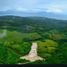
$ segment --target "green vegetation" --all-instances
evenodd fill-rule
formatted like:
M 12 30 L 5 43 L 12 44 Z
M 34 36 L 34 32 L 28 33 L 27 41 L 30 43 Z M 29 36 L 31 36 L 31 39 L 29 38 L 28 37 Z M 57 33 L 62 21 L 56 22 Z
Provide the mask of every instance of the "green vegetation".
M 39 56 L 46 58 L 49 56 L 51 56 L 51 53 L 55 52 L 56 48 L 57 48 L 58 44 L 52 40 L 45 40 L 45 42 L 38 42 L 38 52 Z
M 30 62 L 27 64 L 67 64 L 67 59 L 66 61 L 67 57 L 67 21 L 64 21 L 52 19 L 40 17 L 25 17 L 9 16 L 0 16 L 0 64 L 14 64 L 23 63 Z M 22 60 L 21 61 L 20 57 L 28 54 L 31 48 L 32 42 L 37 42 L 38 46 L 38 51 L 37 51 L 39 56 L 43 57 L 46 60 L 41 61 L 29 62 L 29 61 L 24 59 Z M 6 33 L 7 34 L 3 37 L 1 37 L 4 31 L 2 30 L 6 30 L 5 34 Z

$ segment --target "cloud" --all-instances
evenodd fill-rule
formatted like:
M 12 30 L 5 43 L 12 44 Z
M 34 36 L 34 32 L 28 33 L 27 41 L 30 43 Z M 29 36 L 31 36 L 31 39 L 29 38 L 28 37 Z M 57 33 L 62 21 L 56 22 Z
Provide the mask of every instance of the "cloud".
M 58 13 L 63 13 L 63 9 L 62 9 L 58 7 L 55 6 L 47 8 L 46 12 Z
M 43 10 L 36 8 L 31 9 L 25 8 L 16 8 L 18 9 L 14 9 L 17 11 L 30 13 L 34 13 L 43 11 Z
M 19 8 L 14 9 L 17 11 L 21 11 L 25 12 L 29 10 L 28 9 L 19 7 Z
M 47 12 L 60 13 L 67 13 L 67 6 L 66 8 L 67 4 L 67 0 L 0 0 L 0 11 L 14 10 L 18 11 L 29 12 L 45 12 L 46 11 Z M 65 12 L 64 11 L 65 9 Z

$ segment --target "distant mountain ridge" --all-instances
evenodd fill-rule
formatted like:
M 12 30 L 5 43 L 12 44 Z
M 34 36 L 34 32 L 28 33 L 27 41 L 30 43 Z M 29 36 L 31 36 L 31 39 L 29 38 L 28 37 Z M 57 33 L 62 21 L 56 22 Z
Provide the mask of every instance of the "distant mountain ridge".
M 46 17 L 50 18 L 63 20 L 67 20 L 67 15 L 59 14 L 52 13 L 46 12 L 34 12 L 36 13 L 32 12 L 25 12 L 21 11 L 23 12 L 19 11 L 15 11 L 10 10 L 6 11 L 0 11 L 0 16 L 11 15 L 24 17 L 34 17 L 32 16 L 41 17 Z
M 13 16 L 0 16 L 0 27 L 2 28 L 6 28 L 3 26 L 7 26 L 7 29 L 9 29 L 13 30 L 11 29 L 25 32 L 31 32 L 40 31 L 44 31 L 52 29 L 56 29 L 62 31 L 67 31 L 67 20 L 60 20 L 52 19 L 44 17 L 27 17 Z

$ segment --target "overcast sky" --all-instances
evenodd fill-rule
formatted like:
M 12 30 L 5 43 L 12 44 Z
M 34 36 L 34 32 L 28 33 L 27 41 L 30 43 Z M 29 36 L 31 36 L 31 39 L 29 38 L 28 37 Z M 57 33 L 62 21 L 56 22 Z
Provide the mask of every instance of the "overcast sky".
M 0 0 L 0 11 L 13 10 L 19 11 L 30 12 L 40 12 L 42 11 L 45 12 L 43 11 L 55 13 L 67 14 L 67 0 Z

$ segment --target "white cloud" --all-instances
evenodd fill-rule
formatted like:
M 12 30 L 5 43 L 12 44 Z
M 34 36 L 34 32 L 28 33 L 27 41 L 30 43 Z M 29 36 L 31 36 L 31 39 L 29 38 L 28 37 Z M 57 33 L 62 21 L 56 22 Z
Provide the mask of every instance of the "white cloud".
M 63 10 L 61 8 L 57 7 L 51 7 L 47 8 L 46 12 L 58 13 L 63 13 Z
M 3 0 L 1 3 L 1 0 L 0 0 L 1 4 L 0 2 L 0 11 L 14 10 L 15 9 L 17 11 L 26 12 L 30 13 L 34 12 L 32 13 L 39 12 L 46 12 L 44 11 L 48 12 L 57 13 L 67 13 L 67 9 L 66 5 L 67 5 L 66 2 L 67 4 L 67 1 L 64 2 L 64 1 L 58 0 L 50 0 L 52 1 L 48 0 L 19 0 L 21 1 L 17 0 L 9 0 L 5 1 Z M 63 1 L 64 3 L 63 5 Z M 66 12 L 64 12 L 64 11 L 65 11 Z
M 26 8 L 19 7 L 15 9 L 17 11 L 30 13 L 34 13 L 42 11 L 41 9 L 35 8 L 32 9 L 31 7 L 30 9 Z
M 34 12 L 32 13 L 40 12 L 42 10 L 40 9 L 29 9 L 28 12 Z
M 20 8 L 16 8 L 17 11 L 25 11 L 23 12 L 28 11 L 28 9 L 19 7 Z

